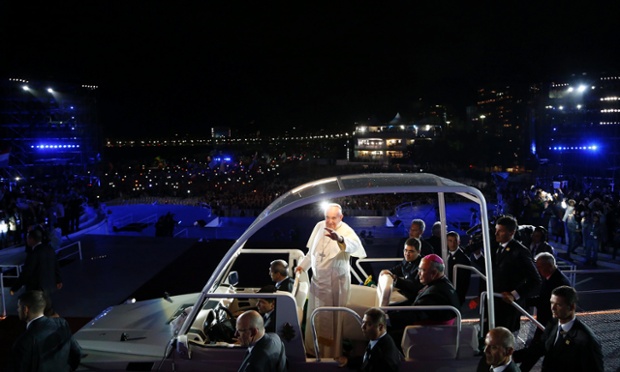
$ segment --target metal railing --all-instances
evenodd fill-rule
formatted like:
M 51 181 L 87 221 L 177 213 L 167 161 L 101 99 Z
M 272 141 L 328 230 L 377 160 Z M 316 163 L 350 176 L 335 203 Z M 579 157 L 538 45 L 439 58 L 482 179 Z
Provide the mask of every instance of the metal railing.
M 186 228 L 185 228 L 180 231 L 174 234 L 173 237 L 177 237 L 182 234 L 184 233 L 185 237 L 187 238 L 189 235 L 188 229 Z
M 74 255 L 77 254 L 79 255 L 79 259 L 82 260 L 83 258 L 82 252 L 81 241 L 78 241 L 71 243 L 56 250 L 56 253 L 59 254 L 60 252 L 77 245 L 77 251 L 61 257 L 58 257 L 59 260 L 65 259 Z
M 516 301 L 512 301 L 510 304 L 518 311 L 523 315 L 527 317 L 535 326 L 543 331 L 546 329 L 540 322 L 538 322 L 535 318 L 519 305 Z M 480 326 L 481 324 L 479 336 L 483 337 L 482 333 L 483 331 L 484 317 L 485 303 L 487 295 L 488 295 L 486 291 L 482 291 L 480 299 Z M 500 293 L 494 293 L 493 296 L 497 298 L 503 298 L 503 295 Z
M 357 260 L 355 265 L 364 278 L 368 278 L 368 274 L 365 271 L 361 266 L 362 263 L 377 262 L 401 262 L 403 258 L 363 258 Z M 365 279 L 359 282 L 363 283 Z M 355 276 L 359 278 L 356 273 Z M 352 272 L 354 272 L 353 269 Z

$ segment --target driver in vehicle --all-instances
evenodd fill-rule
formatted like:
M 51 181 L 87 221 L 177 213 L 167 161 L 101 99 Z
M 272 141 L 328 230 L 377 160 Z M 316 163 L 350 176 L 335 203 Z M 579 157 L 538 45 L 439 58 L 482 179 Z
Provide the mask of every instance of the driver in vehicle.
M 276 290 L 286 291 L 292 293 L 293 289 L 294 281 L 288 274 L 288 263 L 283 260 L 279 259 L 271 262 L 270 265 L 269 274 L 272 280 L 275 284 Z

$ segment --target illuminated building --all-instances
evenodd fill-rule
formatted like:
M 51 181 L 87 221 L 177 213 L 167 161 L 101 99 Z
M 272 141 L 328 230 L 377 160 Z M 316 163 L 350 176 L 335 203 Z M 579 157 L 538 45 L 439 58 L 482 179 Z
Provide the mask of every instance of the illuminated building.
M 562 165 L 563 170 L 581 170 L 591 174 L 593 169 L 604 170 L 617 167 L 620 161 L 620 96 L 620 74 L 601 74 L 597 75 L 585 73 L 571 76 L 564 80 L 551 83 L 545 103 L 544 110 L 540 116 L 540 124 L 538 130 L 540 141 L 538 148 L 540 157 Z
M 388 124 L 382 124 L 372 120 L 365 124 L 359 123 L 355 123 L 355 130 L 353 134 L 353 161 L 388 162 L 394 160 L 408 157 L 408 148 L 422 142 L 427 142 L 441 135 L 443 126 L 445 123 L 445 109 L 441 106 L 435 106 L 435 110 L 431 110 L 427 115 L 425 119 L 421 119 L 417 124 L 411 123 L 405 123 L 398 113 Z
M 43 82 L 14 78 L 7 78 L 0 83 L 0 133 L 3 151 L 8 155 L 0 168 L 0 175 L 4 177 L 22 176 L 26 177 L 50 175 L 57 171 L 73 170 L 82 174 L 90 168 L 97 160 L 102 141 L 99 129 L 96 124 L 96 95 L 98 87 L 93 85 L 74 85 L 55 82 Z

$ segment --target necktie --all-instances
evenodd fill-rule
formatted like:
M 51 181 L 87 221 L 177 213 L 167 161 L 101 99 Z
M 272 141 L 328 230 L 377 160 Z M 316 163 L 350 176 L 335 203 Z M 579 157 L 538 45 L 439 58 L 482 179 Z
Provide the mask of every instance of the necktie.
M 245 371 L 246 367 L 247 368 L 249 356 L 250 356 L 250 350 L 248 349 L 245 354 L 244 357 L 241 367 L 240 366 L 239 371 Z
M 564 340 L 567 332 L 563 329 L 561 325 L 558 328 L 558 333 L 556 339 L 556 344 L 562 340 Z
M 370 342 L 367 346 L 364 356 L 363 361 L 365 363 L 367 362 L 370 356 L 371 351 L 371 347 Z

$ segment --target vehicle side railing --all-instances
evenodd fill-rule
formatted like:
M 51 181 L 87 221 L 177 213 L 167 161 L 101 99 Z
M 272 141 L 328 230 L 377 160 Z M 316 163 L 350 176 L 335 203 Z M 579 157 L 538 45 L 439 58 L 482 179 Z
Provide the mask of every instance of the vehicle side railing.
M 485 281 L 487 280 L 486 276 L 476 268 L 474 266 L 459 264 L 455 264 L 453 268 L 453 277 L 452 275 L 453 281 L 453 285 L 456 289 L 457 285 L 457 280 L 458 276 L 457 275 L 458 269 L 460 269 L 469 270 L 477 274 Z
M 545 327 L 515 301 L 510 304 L 516 309 L 523 315 L 529 319 L 536 327 L 543 331 L 545 330 Z M 483 337 L 482 336 L 483 329 L 482 324 L 484 324 L 484 314 L 486 298 L 488 294 L 485 291 L 481 293 L 480 306 L 480 324 L 481 324 L 479 337 Z M 497 298 L 503 298 L 503 295 L 500 293 L 494 293 L 493 296 Z
M 356 271 L 351 268 L 351 271 L 353 275 L 357 278 L 360 283 L 364 283 L 365 280 L 368 276 L 368 275 L 362 267 L 361 265 L 362 263 L 385 262 L 401 262 L 403 258 L 361 258 L 363 259 L 358 259 L 355 264 L 357 268 L 364 278 L 364 279 L 360 279 Z

